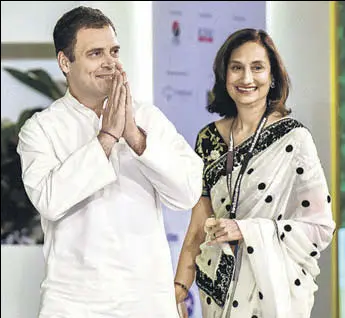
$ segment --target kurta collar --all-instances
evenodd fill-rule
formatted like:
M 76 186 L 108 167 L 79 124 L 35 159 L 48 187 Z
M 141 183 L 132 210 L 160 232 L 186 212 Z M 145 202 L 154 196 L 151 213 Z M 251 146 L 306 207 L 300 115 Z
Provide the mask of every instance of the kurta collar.
M 98 117 L 95 112 L 83 104 L 78 101 L 70 92 L 68 88 L 67 90 L 64 97 L 64 98 L 67 104 L 75 109 L 80 113 L 88 118 L 92 121 L 93 126 L 97 129 L 99 129 L 100 121 L 101 123 L 101 118 L 98 118 Z

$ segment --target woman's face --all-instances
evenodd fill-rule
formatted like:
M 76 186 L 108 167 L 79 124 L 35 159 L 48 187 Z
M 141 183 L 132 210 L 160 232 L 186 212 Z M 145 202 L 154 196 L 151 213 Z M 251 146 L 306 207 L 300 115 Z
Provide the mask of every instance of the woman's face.
M 235 101 L 237 107 L 246 107 L 265 106 L 267 97 L 271 83 L 271 68 L 269 59 L 265 48 L 261 45 L 255 42 L 247 42 L 233 51 L 230 57 L 227 70 L 226 83 L 227 90 L 232 99 Z

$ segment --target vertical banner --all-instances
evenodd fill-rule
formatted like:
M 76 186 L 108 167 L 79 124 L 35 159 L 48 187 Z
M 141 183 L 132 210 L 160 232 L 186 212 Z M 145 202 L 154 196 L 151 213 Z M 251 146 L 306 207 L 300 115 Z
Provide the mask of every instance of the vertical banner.
M 220 118 L 206 111 L 208 96 L 213 84 L 213 62 L 219 48 L 230 34 L 238 29 L 250 27 L 260 29 L 266 29 L 266 1 L 153 1 L 153 79 L 154 103 L 170 120 L 193 148 L 198 132 L 207 124 Z M 165 225 L 170 246 L 174 270 L 176 270 L 179 255 L 190 218 L 190 211 L 178 212 L 164 208 Z M 201 314 L 197 289 L 194 283 L 186 300 L 190 318 L 200 318 Z

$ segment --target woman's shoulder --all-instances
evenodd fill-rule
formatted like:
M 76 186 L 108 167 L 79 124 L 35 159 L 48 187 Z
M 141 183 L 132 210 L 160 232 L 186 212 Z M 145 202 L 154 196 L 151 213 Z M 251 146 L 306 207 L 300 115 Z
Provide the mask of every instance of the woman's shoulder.
M 297 138 L 303 138 L 307 136 L 311 136 L 311 134 L 309 128 L 301 121 L 291 116 L 285 116 L 272 123 L 272 125 L 278 124 L 277 125 L 281 126 L 280 129 L 284 128 L 288 131 L 286 132 L 290 132 Z
M 277 134 L 278 133 L 282 135 L 282 136 L 290 133 L 297 134 L 303 134 L 307 132 L 308 132 L 308 130 L 306 126 L 300 121 L 293 117 L 289 115 L 285 116 L 272 116 L 268 117 L 265 127 L 270 131 Z
M 226 152 L 227 147 L 220 133 L 216 124 L 219 121 L 213 121 L 202 127 L 198 133 L 195 148 L 198 153 L 202 153 L 205 158 L 212 154 L 212 159 L 215 159 Z
M 301 150 L 307 150 L 315 147 L 314 139 L 310 130 L 303 122 L 291 116 L 285 116 L 277 121 L 270 125 L 271 129 L 277 134 L 281 134 L 281 137 L 285 136 L 295 144 Z
M 216 137 L 220 137 L 222 134 L 223 130 L 227 130 L 226 126 L 227 128 L 229 125 L 229 120 L 231 121 L 232 119 L 227 118 L 224 118 L 214 121 L 211 122 L 201 128 L 198 133 L 198 137 L 202 137 L 202 138 L 214 136 Z

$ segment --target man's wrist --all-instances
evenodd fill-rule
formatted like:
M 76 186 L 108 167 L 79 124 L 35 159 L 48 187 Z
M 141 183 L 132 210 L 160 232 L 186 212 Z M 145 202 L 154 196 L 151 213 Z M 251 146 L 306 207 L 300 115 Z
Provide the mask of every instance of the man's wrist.
M 100 134 L 102 134 L 112 137 L 115 141 L 116 142 L 120 141 L 118 140 L 120 139 L 113 134 L 107 131 L 102 129 L 101 131 L 100 129 Z
M 111 152 L 114 145 L 115 145 L 116 141 L 111 135 L 103 133 L 104 132 L 99 132 L 97 138 L 108 158 L 109 158 Z
M 129 142 L 133 143 L 136 141 L 137 141 L 144 136 L 146 136 L 146 132 L 140 127 L 136 125 L 133 125 L 133 127 L 129 128 L 126 129 L 124 133 L 124 137 L 127 142 Z
M 146 133 L 141 127 L 137 126 L 136 126 L 129 135 L 127 132 L 124 136 L 124 137 L 130 147 L 139 155 L 143 153 L 146 148 Z

